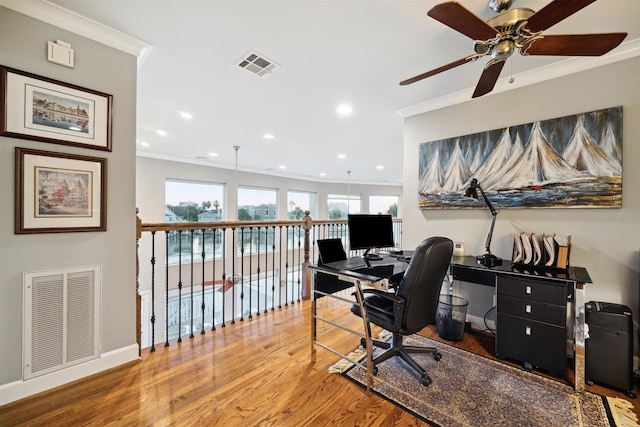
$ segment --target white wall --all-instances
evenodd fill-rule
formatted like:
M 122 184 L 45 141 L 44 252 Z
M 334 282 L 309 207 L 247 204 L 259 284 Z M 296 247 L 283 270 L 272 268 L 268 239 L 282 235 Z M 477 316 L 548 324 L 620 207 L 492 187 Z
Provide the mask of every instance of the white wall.
M 234 169 L 228 169 L 138 156 L 137 161 L 138 172 L 137 177 L 137 190 L 136 203 L 140 210 L 139 215 L 143 222 L 164 222 L 165 192 L 165 183 L 167 179 L 186 180 L 227 184 L 226 212 L 235 212 L 237 205 L 234 188 L 236 179 Z M 327 219 L 327 209 L 326 202 L 328 194 L 347 194 L 347 183 L 327 183 L 316 181 L 293 179 L 244 171 L 239 168 L 238 175 L 238 186 L 247 186 L 276 189 L 279 195 L 279 218 L 286 218 L 288 206 L 286 200 L 288 190 L 316 193 L 318 202 L 318 219 Z M 397 185 L 371 185 L 351 183 L 349 187 L 351 195 L 360 195 L 362 202 L 362 212 L 368 212 L 369 196 L 374 195 L 400 196 L 399 209 L 402 203 L 402 187 Z M 403 215 L 400 210 L 399 216 Z
M 586 267 L 594 283 L 586 287 L 586 299 L 627 304 L 638 318 L 638 281 L 640 237 L 640 196 L 635 188 L 640 180 L 640 83 L 637 77 L 640 72 L 640 57 L 628 60 L 511 91 L 482 97 L 459 105 L 405 118 L 404 165 L 404 209 L 405 245 L 415 244 L 423 237 L 436 234 L 443 235 L 464 243 L 467 254 L 484 254 L 484 243 L 489 229 L 491 216 L 487 209 L 477 210 L 419 210 L 418 205 L 418 148 L 421 143 L 541 120 L 623 105 L 623 196 L 621 209 L 504 209 L 498 214 L 491 252 L 510 260 L 512 248 L 512 233 L 526 231 L 572 235 L 571 264 Z M 491 289 L 470 285 L 460 290 L 471 298 L 469 310 L 480 316 L 492 305 Z
M 38 391 L 49 388 L 108 367 L 110 355 L 115 355 L 118 364 L 137 357 L 135 329 L 135 187 L 136 57 L 119 51 L 4 8 L 0 6 L 0 64 L 113 95 L 112 126 L 113 152 L 108 152 L 0 136 L 0 272 L 0 401 L 0 405 Z M 79 365 L 62 372 L 22 382 L 22 273 L 90 265 L 102 264 L 102 274 L 100 360 Z M 19 147 L 107 158 L 107 232 L 91 232 L 14 235 L 14 147 Z M 46 62 L 47 42 L 58 39 L 69 42 L 75 50 L 75 68 L 71 69 Z

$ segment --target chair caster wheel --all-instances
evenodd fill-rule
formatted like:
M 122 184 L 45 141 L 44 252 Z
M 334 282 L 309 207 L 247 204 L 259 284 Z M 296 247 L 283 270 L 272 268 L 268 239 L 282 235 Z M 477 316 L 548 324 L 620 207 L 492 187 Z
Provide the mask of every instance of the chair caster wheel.
M 424 386 L 428 386 L 432 383 L 432 379 L 428 376 L 426 375 L 422 377 L 421 378 L 421 384 Z
M 379 375 L 378 374 L 378 370 L 377 366 L 374 366 L 372 370 L 372 374 L 375 376 Z
M 594 381 L 590 380 L 591 379 L 586 379 L 585 382 L 587 385 L 592 386 L 594 385 Z
M 361 338 L 360 341 L 360 345 L 364 348 L 366 348 L 366 340 L 365 338 Z
M 627 397 L 634 399 L 637 397 L 636 393 L 632 391 L 628 391 L 625 393 Z
M 437 352 L 433 354 L 433 357 L 435 361 L 440 361 L 442 357 L 441 353 Z

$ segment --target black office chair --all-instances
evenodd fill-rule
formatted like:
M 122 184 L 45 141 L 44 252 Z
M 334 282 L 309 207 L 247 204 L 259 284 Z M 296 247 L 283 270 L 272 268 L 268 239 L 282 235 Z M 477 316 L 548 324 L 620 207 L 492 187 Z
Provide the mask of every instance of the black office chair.
M 374 289 L 364 289 L 364 294 L 372 294 L 365 297 L 364 305 L 371 322 L 393 333 L 391 343 L 373 340 L 374 346 L 388 350 L 373 359 L 373 375 L 377 374 L 377 364 L 395 356 L 400 356 L 406 363 L 420 374 L 422 384 L 426 386 L 433 382 L 427 373 L 409 354 L 413 352 L 422 353 L 432 353 L 436 361 L 441 360 L 441 355 L 436 348 L 408 346 L 403 345 L 403 337 L 414 334 L 434 322 L 442 284 L 451 260 L 453 249 L 453 241 L 444 237 L 430 237 L 417 246 L 407 269 L 395 292 L 392 293 Z M 350 311 L 361 317 L 359 304 L 353 304 Z

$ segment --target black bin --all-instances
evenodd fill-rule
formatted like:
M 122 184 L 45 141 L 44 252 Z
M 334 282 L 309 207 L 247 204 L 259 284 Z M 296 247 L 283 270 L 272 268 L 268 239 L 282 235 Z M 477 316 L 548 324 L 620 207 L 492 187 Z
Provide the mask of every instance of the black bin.
M 442 294 L 439 298 L 439 302 L 436 315 L 436 326 L 438 335 L 446 340 L 455 341 L 461 341 L 464 336 L 464 332 L 468 302 L 465 298 L 447 294 Z
M 591 301 L 585 304 L 585 321 L 589 328 L 589 336 L 585 344 L 585 355 L 586 361 L 585 376 L 588 384 L 597 383 L 624 391 L 630 397 L 635 398 L 633 378 L 633 326 L 632 313 L 628 306 L 613 303 Z

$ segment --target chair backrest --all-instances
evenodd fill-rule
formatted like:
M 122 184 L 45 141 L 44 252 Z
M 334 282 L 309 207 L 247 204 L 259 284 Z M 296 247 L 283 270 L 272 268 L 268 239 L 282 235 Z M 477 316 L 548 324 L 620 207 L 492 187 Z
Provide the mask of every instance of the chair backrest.
M 402 328 L 413 333 L 417 332 L 426 326 L 434 322 L 443 281 L 450 264 L 453 250 L 453 243 L 450 239 L 443 237 L 432 237 L 423 241 L 416 247 L 409 265 L 397 289 L 396 294 L 403 297 L 406 301 L 402 324 Z

